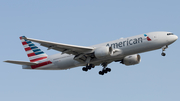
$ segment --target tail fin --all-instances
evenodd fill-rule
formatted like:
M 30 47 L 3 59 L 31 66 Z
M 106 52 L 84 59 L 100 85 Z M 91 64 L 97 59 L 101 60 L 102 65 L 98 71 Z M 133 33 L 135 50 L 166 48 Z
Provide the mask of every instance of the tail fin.
M 25 36 L 21 36 L 20 39 L 22 43 L 22 45 L 23 45 L 28 57 L 31 63 L 32 62 L 37 62 L 48 58 L 46 57 L 49 55 L 46 54 L 34 44 L 32 42 L 28 40 L 27 40 Z

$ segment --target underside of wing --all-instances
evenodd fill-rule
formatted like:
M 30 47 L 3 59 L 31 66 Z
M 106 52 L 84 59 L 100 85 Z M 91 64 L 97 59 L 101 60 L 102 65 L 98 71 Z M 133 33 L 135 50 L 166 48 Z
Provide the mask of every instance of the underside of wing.
M 29 65 L 29 66 L 33 65 L 37 65 L 39 63 L 28 62 L 22 61 L 18 61 L 8 60 L 3 62 L 13 63 L 12 64 L 25 65 Z

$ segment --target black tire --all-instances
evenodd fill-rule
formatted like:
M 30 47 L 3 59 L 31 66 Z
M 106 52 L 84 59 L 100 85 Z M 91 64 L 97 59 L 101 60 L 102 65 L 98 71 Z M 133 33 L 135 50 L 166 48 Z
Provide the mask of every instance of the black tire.
M 94 64 L 90 64 L 89 67 L 94 68 L 96 66 Z
M 100 71 L 99 70 L 99 75 L 104 75 L 104 72 Z
M 83 67 L 82 70 L 87 72 L 89 70 L 85 67 Z
M 91 70 L 91 67 L 89 66 L 86 68 L 89 70 Z
M 111 69 L 109 68 L 105 69 L 109 72 L 111 72 Z
M 95 68 L 95 65 L 92 65 L 92 68 Z
M 163 56 L 167 55 L 165 53 L 161 53 L 162 57 Z
M 86 67 L 83 67 L 82 70 L 85 71 L 86 69 Z
M 103 70 L 104 74 L 105 73 L 109 72 L 107 70 Z

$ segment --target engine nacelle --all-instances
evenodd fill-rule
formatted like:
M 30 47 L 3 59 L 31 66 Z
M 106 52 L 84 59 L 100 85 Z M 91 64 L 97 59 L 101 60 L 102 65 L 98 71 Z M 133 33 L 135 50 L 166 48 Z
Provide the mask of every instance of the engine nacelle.
M 133 65 L 140 63 L 141 59 L 140 55 L 138 54 L 133 54 L 135 55 L 130 55 L 125 57 L 122 62 L 122 63 L 126 65 L 126 66 Z
M 95 49 L 94 53 L 95 57 L 99 59 L 103 58 L 107 56 L 110 56 L 111 55 L 113 51 L 112 47 L 102 46 L 104 47 L 99 47 Z

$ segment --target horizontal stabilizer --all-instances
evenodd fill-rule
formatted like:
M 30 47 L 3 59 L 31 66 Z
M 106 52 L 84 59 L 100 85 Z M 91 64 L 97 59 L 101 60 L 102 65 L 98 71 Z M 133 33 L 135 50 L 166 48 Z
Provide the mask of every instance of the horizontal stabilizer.
M 6 60 L 8 61 L 3 61 L 6 62 L 15 64 L 22 65 L 29 65 L 29 66 L 33 65 L 37 65 L 39 63 L 29 62 L 22 61 L 18 61 Z

